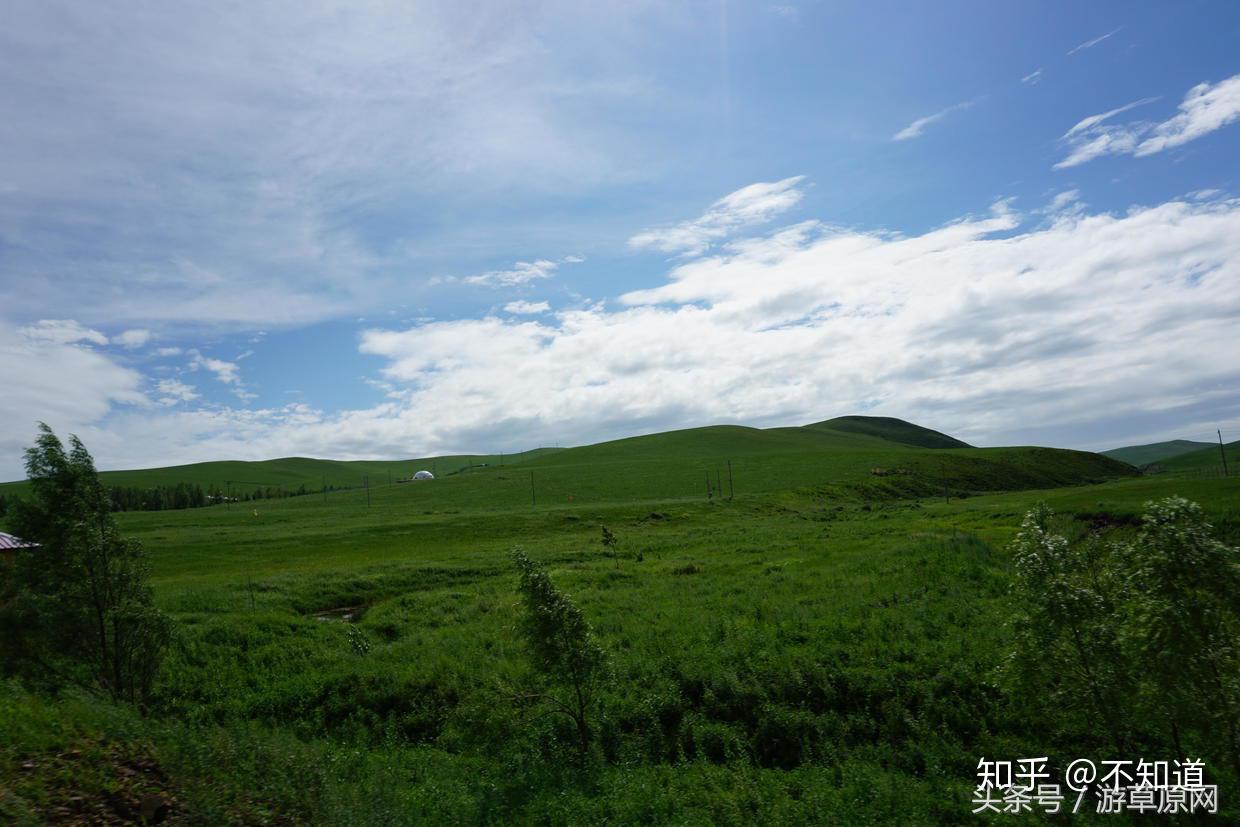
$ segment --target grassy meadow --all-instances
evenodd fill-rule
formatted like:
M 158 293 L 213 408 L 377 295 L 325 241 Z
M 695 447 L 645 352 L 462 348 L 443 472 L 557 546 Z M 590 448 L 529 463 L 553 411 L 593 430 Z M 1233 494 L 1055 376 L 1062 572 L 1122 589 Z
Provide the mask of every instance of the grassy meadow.
M 684 823 L 962 823 L 969 817 L 978 758 L 1048 755 L 1061 766 L 1077 756 L 1110 757 L 1098 744 L 1068 740 L 1006 699 L 999 668 L 1010 646 L 1010 542 L 1026 510 L 1043 500 L 1058 512 L 1064 532 L 1131 534 L 1146 501 L 1177 493 L 1202 504 L 1223 540 L 1240 543 L 1240 480 L 1148 475 L 1098 455 L 1038 448 L 921 448 L 932 432 L 839 429 L 825 425 L 785 429 L 705 428 L 528 455 L 423 483 L 381 485 L 371 469 L 371 489 L 186 510 L 119 514 L 119 524 L 149 552 L 156 601 L 177 621 L 176 637 L 146 716 L 72 691 L 53 699 L 0 683 L 0 819 L 25 824 L 117 808 L 154 790 L 170 802 L 174 823 Z M 522 700 L 536 682 L 518 634 L 512 546 L 523 547 L 584 612 L 608 657 L 609 671 L 593 717 L 594 749 L 584 766 L 573 753 L 568 723 Z M 279 460 L 311 479 L 313 460 Z M 618 538 L 615 547 L 601 544 L 602 525 Z

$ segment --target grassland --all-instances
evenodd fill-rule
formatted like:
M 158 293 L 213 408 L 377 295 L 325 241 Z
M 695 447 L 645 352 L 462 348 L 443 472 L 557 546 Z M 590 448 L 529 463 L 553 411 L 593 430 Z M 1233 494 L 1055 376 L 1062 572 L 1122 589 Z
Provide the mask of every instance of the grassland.
M 178 637 L 149 717 L 73 694 L 49 701 L 13 685 L 0 686 L 0 817 L 31 824 L 58 806 L 75 813 L 158 790 L 182 823 L 497 823 L 959 823 L 966 820 L 978 757 L 1046 755 L 1064 763 L 1096 745 L 1056 741 L 1048 722 L 1032 721 L 1006 701 L 997 670 L 1008 645 L 1009 542 L 1025 510 L 1041 499 L 1060 512 L 1067 532 L 1129 532 L 1145 501 L 1177 492 L 1203 504 L 1223 538 L 1240 542 L 1240 480 L 1135 475 L 1130 467 L 1095 455 L 1045 449 L 920 448 L 869 434 L 814 427 L 781 429 L 705 428 L 557 451 L 418 484 L 353 491 L 228 507 L 118 515 L 123 529 L 150 551 L 156 600 L 178 620 Z M 523 706 L 520 691 L 536 683 L 515 630 L 518 609 L 507 551 L 523 546 L 583 609 L 611 661 L 611 675 L 595 712 L 596 754 L 585 769 L 573 759 L 565 723 Z M 599 543 L 602 524 L 619 537 L 614 550 Z

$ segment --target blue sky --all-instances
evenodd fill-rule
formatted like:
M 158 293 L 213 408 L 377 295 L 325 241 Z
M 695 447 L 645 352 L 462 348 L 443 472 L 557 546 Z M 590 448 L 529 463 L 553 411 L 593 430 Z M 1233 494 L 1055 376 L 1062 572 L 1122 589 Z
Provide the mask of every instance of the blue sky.
M 390 457 L 452 451 L 515 450 L 720 422 L 792 425 L 858 411 L 903 417 L 985 444 L 1042 443 L 1087 448 L 1240 430 L 1236 329 L 1240 313 L 1240 8 L 1232 3 L 628 3 L 566 4 L 279 3 L 216 5 L 15 3 L 0 38 L 0 383 L 0 478 L 17 477 L 37 419 L 81 434 L 105 468 L 272 456 Z

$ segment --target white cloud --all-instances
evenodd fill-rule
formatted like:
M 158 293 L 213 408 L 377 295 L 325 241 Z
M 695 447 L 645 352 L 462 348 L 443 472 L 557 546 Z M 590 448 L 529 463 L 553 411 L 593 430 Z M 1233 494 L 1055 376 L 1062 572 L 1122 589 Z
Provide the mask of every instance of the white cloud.
M 650 9 L 617 3 L 584 10 L 518 10 L 507 4 L 297 3 L 247 4 L 234 15 L 121 0 L 111 8 L 48 0 L 7 9 L 0 31 L 0 193 L 0 244 L 5 250 L 5 278 L 0 278 L 0 307 L 12 318 L 37 318 L 50 308 L 93 324 L 277 328 L 357 316 L 388 305 L 396 294 L 418 299 L 425 285 L 402 274 L 439 270 L 469 245 L 483 261 L 530 233 L 531 216 L 549 191 L 559 200 L 609 185 L 648 180 L 664 170 L 632 162 L 633 154 L 663 144 L 644 118 L 625 123 L 608 116 L 618 104 L 652 104 L 651 69 L 621 44 L 648 42 Z M 410 217 L 436 213 L 448 203 L 462 214 L 488 210 L 488 239 L 479 246 L 470 221 L 424 221 Z M 592 44 L 606 45 L 619 60 L 580 62 Z M 529 202 L 515 217 L 494 205 Z M 46 273 L 46 278 L 8 278 L 18 272 Z
M 1065 133 L 1064 139 L 1078 135 L 1090 133 L 1104 122 L 1116 115 L 1157 101 L 1158 97 L 1147 97 L 1124 105 L 1100 114 L 1089 116 L 1081 120 Z
M 1179 113 L 1166 121 L 1155 126 L 1136 148 L 1134 154 L 1139 157 L 1151 154 L 1181 145 L 1234 122 L 1240 119 L 1240 73 L 1213 85 L 1206 83 L 1201 83 L 1189 90 L 1179 107 Z
M 155 384 L 160 395 L 159 401 L 161 405 L 169 406 L 184 402 L 188 402 L 201 397 L 194 387 L 175 379 L 162 379 Z
M 1039 68 L 1029 74 L 1021 78 L 1022 83 L 1030 85 L 1035 85 L 1040 82 L 1043 74 L 1043 69 Z
M 978 101 L 974 99 L 953 105 L 931 115 L 914 120 L 911 124 L 893 135 L 891 141 L 903 141 L 913 139 L 921 136 L 927 126 L 939 121 L 953 113 L 970 108 Z
M 1240 120 L 1240 75 L 1235 75 L 1216 84 L 1202 83 L 1190 89 L 1180 104 L 1176 115 L 1160 123 L 1142 121 L 1113 125 L 1104 123 L 1117 114 L 1154 102 L 1158 98 L 1146 98 L 1106 112 L 1085 118 L 1070 129 L 1061 139 L 1070 149 L 1068 156 L 1056 164 L 1055 168 L 1073 167 L 1107 154 L 1127 154 L 1142 157 L 1176 147 Z
M 74 320 L 59 320 L 43 319 L 33 325 L 22 328 L 21 332 L 29 339 L 39 342 L 58 344 L 69 344 L 79 342 L 86 342 L 105 346 L 109 341 L 104 334 L 96 330 L 84 326 Z
M 151 338 L 151 334 L 148 330 L 142 329 L 129 329 L 112 338 L 113 343 L 121 345 L 127 348 L 139 348 L 146 344 Z
M 556 260 L 540 259 L 532 262 L 517 262 L 510 269 L 489 271 L 484 273 L 464 278 L 464 283 L 493 287 L 506 287 L 521 286 L 537 280 L 550 278 L 560 265 Z
M 1209 422 L 1240 429 L 1240 369 L 1234 360 L 1234 331 L 1240 319 L 1240 199 L 1179 200 L 1117 214 L 1074 212 L 1078 198 L 1063 193 L 1050 202 L 1063 216 L 1029 226 L 1007 206 L 915 236 L 839 229 L 809 220 L 675 266 L 657 287 L 623 295 L 616 310 L 601 304 L 535 319 L 483 317 L 364 332 L 359 348 L 387 361 L 379 377 L 389 398 L 371 408 L 328 414 L 303 405 L 267 409 L 136 407 L 140 377 L 90 350 L 72 345 L 40 345 L 10 333 L 21 358 L 0 358 L 0 374 L 19 402 L 0 396 L 1 470 L 15 466 L 35 420 L 54 405 L 78 431 L 106 467 L 297 455 L 354 458 L 521 448 L 557 440 L 565 445 L 716 421 L 785 426 L 860 411 L 904 417 L 981 444 L 1046 443 L 1102 448 L 1139 436 L 1153 439 L 1202 433 Z M 75 370 L 62 370 L 63 359 L 82 360 Z
M 202 368 L 214 374 L 217 380 L 225 384 L 240 385 L 239 366 L 235 363 L 204 356 L 197 349 L 192 349 L 188 352 L 192 359 L 188 364 L 189 370 L 196 371 Z
M 532 302 L 521 300 L 507 303 L 504 307 L 505 311 L 512 314 L 523 315 L 541 314 L 549 311 L 550 307 L 549 303 L 545 301 L 537 302 Z
M 155 350 L 155 354 L 160 357 L 166 357 L 179 355 L 183 352 L 181 347 L 170 346 L 168 347 L 161 347 Z
M 0 480 L 19 478 L 22 474 L 22 451 L 34 440 L 37 421 L 45 421 L 61 432 L 83 431 L 104 418 L 119 406 L 144 406 L 148 402 L 141 392 L 142 376 L 135 371 L 118 365 L 102 352 L 63 341 L 64 337 L 27 335 L 0 322 L 0 431 Z M 80 341 L 98 341 L 88 336 Z
M 1084 42 L 1075 47 L 1067 52 L 1066 55 L 1070 56 L 1084 50 L 1089 49 L 1107 40 L 1120 31 L 1123 27 L 1118 27 L 1112 31 Z
M 713 244 L 744 228 L 768 222 L 795 206 L 803 197 L 797 186 L 805 176 L 794 176 L 774 182 L 750 184 L 716 201 L 701 217 L 668 227 L 644 230 L 631 237 L 627 243 L 634 249 L 650 249 L 687 256 L 701 255 Z

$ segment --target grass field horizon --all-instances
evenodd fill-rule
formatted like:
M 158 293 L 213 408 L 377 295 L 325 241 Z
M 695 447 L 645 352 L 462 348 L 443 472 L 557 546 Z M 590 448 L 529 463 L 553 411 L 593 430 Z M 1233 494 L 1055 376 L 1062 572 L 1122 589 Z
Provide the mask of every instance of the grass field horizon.
M 849 452 L 856 460 L 849 475 L 858 478 L 866 459 L 894 461 L 903 452 L 958 449 L 975 458 L 999 457 L 1003 451 L 1063 450 L 1032 447 L 976 448 L 943 433 L 891 417 L 844 416 L 807 425 L 761 429 L 738 425 L 712 425 L 639 435 L 574 447 L 542 447 L 506 454 L 455 454 L 391 460 L 340 460 L 302 457 L 286 457 L 257 461 L 215 460 L 175 466 L 100 471 L 104 484 L 142 488 L 184 483 L 243 492 L 264 487 L 291 489 L 303 484 L 307 490 L 363 488 L 367 476 L 372 487 L 411 477 L 416 470 L 432 470 L 439 478 L 512 466 L 549 469 L 604 462 L 626 461 L 656 463 L 723 462 L 733 458 L 800 452 L 815 454 Z M 24 489 L 24 480 L 0 483 L 0 493 L 17 493 Z M 1107 471 L 1120 473 L 1116 465 Z M 1069 452 L 1080 457 L 1088 452 Z M 687 491 L 696 486 L 686 481 Z
M 34 825 L 45 806 L 108 808 L 108 779 L 134 763 L 158 767 L 159 779 L 125 795 L 155 794 L 188 823 L 254 823 L 269 818 L 329 823 L 487 822 L 957 823 L 969 804 L 978 756 L 1005 753 L 1064 755 L 1075 746 L 1008 709 L 995 686 L 995 665 L 1005 658 L 1012 541 L 1026 510 L 1046 501 L 1072 536 L 1129 537 L 1148 501 L 1176 493 L 1201 503 L 1224 540 L 1240 539 L 1240 480 L 1146 474 L 1101 455 L 1047 448 L 921 447 L 954 443 L 950 437 L 899 421 L 850 421 L 768 430 L 716 425 L 549 451 L 416 484 L 374 484 L 369 489 L 200 508 L 116 514 L 120 530 L 148 551 L 155 602 L 176 621 L 177 633 L 147 717 L 79 693 L 43 701 L 15 684 L 1 685 L 0 815 Z M 512 547 L 522 547 L 582 609 L 608 659 L 610 673 L 593 720 L 596 758 L 583 776 L 555 718 L 531 718 L 515 698 L 537 683 L 516 633 Z M 69 767 L 65 754 L 88 756 Z M 604 525 L 616 542 L 600 543 Z

